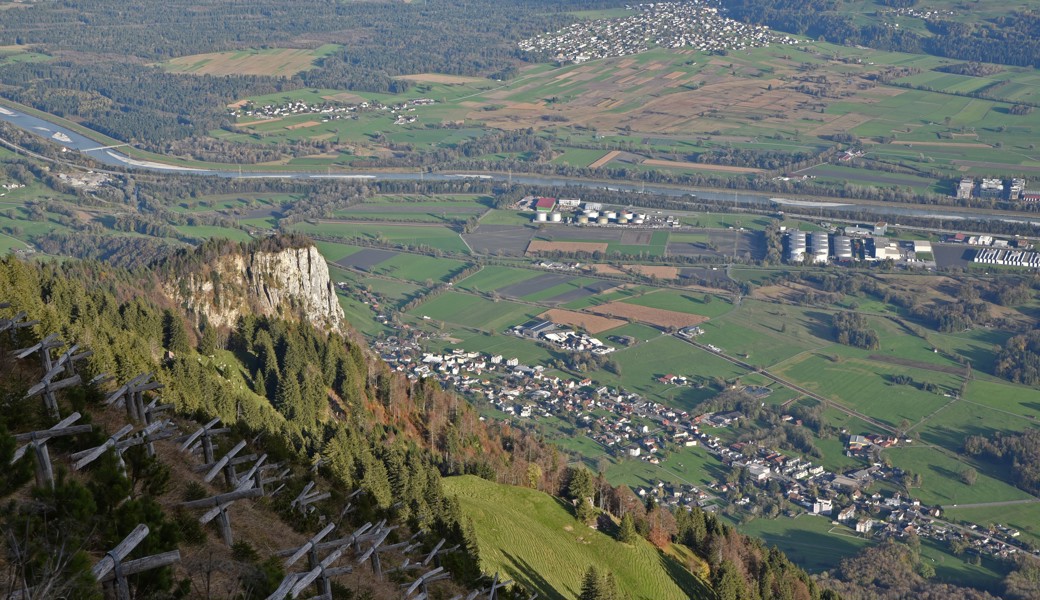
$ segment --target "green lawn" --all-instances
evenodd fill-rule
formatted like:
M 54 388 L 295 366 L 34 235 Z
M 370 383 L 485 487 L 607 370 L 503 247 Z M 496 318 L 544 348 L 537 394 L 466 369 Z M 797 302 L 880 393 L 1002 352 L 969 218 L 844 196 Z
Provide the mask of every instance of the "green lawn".
M 674 484 L 691 484 L 701 486 L 723 480 L 727 470 L 718 459 L 700 446 L 682 448 L 670 454 L 657 465 L 634 458 L 620 458 L 610 464 L 605 472 L 608 478 L 614 485 L 627 485 L 631 487 L 648 487 L 656 484 L 659 480 Z
M 577 522 L 560 501 L 535 490 L 500 485 L 472 476 L 443 479 L 446 494 L 457 496 L 465 515 L 474 520 L 483 570 L 518 582 L 530 591 L 538 591 L 539 597 L 554 600 L 572 600 L 577 598 L 584 569 L 591 564 L 601 572 L 613 573 L 621 588 L 635 600 L 683 600 L 708 597 L 710 593 L 704 583 L 688 572 L 674 559 L 641 540 L 632 545 L 621 544 L 605 534 Z

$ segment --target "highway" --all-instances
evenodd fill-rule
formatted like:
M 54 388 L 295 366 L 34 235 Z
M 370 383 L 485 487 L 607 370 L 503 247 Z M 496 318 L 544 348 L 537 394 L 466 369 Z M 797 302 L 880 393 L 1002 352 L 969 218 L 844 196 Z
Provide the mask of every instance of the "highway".
M 205 175 L 233 178 L 345 179 L 454 181 L 469 178 L 542 186 L 572 186 L 593 189 L 655 194 L 677 198 L 693 196 L 704 200 L 734 202 L 759 210 L 791 209 L 811 214 L 811 208 L 841 209 L 875 214 L 877 218 L 897 222 L 900 216 L 933 218 L 946 220 L 969 219 L 996 220 L 1040 225 L 1040 215 L 1013 211 L 958 207 L 902 204 L 858 199 L 816 198 L 807 201 L 774 198 L 775 194 L 740 191 L 711 190 L 662 184 L 631 183 L 583 178 L 494 172 L 422 171 L 395 171 L 321 172 L 302 170 L 243 171 L 240 165 L 215 165 L 211 168 L 180 166 L 174 158 L 168 162 L 161 156 L 134 158 L 116 150 L 128 144 L 113 144 L 101 134 L 74 125 L 79 131 L 66 127 L 60 117 L 36 111 L 30 115 L 22 108 L 5 100 L 0 106 L 7 108 L 0 112 L 0 120 L 87 156 L 103 164 L 128 170 Z M 27 154 L 31 153 L 0 139 L 7 146 Z M 67 142 L 54 139 L 55 133 L 68 136 Z

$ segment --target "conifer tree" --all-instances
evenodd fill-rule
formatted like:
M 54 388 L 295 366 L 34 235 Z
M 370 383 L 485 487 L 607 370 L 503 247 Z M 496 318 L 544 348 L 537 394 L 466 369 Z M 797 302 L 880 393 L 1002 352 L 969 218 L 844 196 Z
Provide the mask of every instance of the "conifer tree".
M 579 600 L 602 600 L 601 580 L 598 572 L 595 567 L 590 565 L 586 571 L 583 577 L 581 589 L 579 596 Z
M 630 513 L 626 513 L 621 519 L 619 529 L 618 540 L 623 543 L 630 544 L 635 543 L 638 538 L 633 519 Z

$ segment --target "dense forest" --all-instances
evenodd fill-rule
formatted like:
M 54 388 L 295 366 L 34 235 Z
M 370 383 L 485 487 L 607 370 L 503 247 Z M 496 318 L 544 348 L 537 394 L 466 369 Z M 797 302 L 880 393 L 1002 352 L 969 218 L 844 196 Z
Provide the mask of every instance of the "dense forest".
M 1035 330 L 1031 332 L 1013 337 L 1002 348 L 997 358 L 995 370 L 996 374 L 1015 382 L 1033 386 L 1040 384 L 1040 330 Z

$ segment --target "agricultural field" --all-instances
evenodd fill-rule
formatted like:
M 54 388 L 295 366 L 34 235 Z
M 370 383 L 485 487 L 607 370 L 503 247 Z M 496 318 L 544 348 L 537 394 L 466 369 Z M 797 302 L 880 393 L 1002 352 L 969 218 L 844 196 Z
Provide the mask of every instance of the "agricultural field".
M 478 296 L 456 292 L 446 292 L 436 296 L 408 312 L 421 318 L 426 317 L 432 320 L 488 332 L 493 330 L 499 332 L 537 316 L 542 311 L 537 307 L 504 300 L 495 302 Z
M 295 49 L 285 48 L 253 49 L 192 55 L 175 58 L 163 63 L 163 68 L 169 72 L 216 76 L 231 75 L 262 75 L 287 77 L 314 67 L 317 60 L 334 53 L 342 47 L 335 44 L 326 44 L 314 49 Z
M 613 458 L 605 471 L 608 479 L 616 485 L 627 485 L 633 487 L 647 487 L 655 485 L 658 480 L 676 484 L 689 484 L 703 486 L 725 478 L 726 468 L 717 457 L 709 453 L 701 446 L 683 448 L 671 453 L 657 465 L 644 461 L 625 458 Z M 596 468 L 597 464 L 589 467 Z
M 437 258 L 424 255 L 373 248 L 360 248 L 336 261 L 337 265 L 363 272 L 370 275 L 388 277 L 421 283 L 427 286 L 435 282 L 446 282 L 467 267 L 467 263 L 453 259 Z
M 499 266 L 485 266 L 481 270 L 457 283 L 457 287 L 471 291 L 480 292 L 494 291 L 504 287 L 515 285 L 527 280 L 539 277 L 543 274 L 536 270 Z
M 335 238 L 348 242 L 353 239 L 380 241 L 419 248 L 425 247 L 450 253 L 469 254 L 469 249 L 458 233 L 449 228 L 438 225 L 404 225 L 378 224 L 356 221 L 324 220 L 316 223 L 306 222 L 295 224 L 290 228 L 294 231 L 314 236 Z
M 632 545 L 621 544 L 608 535 L 579 523 L 558 500 L 538 491 L 500 485 L 471 476 L 445 478 L 444 485 L 447 494 L 457 497 L 466 516 L 472 519 L 476 530 L 483 571 L 499 573 L 524 585 L 527 590 L 538 592 L 539 597 L 555 600 L 575 600 L 581 585 L 582 570 L 564 567 L 575 564 L 593 565 L 602 572 L 612 573 L 623 590 L 638 600 L 682 600 L 692 597 L 703 597 L 708 593 L 704 583 L 688 572 L 671 556 L 664 554 L 642 539 Z
M 710 382 L 713 378 L 734 379 L 744 375 L 745 371 L 708 352 L 700 350 L 672 336 L 659 335 L 635 346 L 618 350 L 610 356 L 620 367 L 620 376 L 603 370 L 589 374 L 594 380 L 606 385 L 621 387 L 683 410 L 694 410 L 698 404 L 716 393 L 709 387 L 680 386 L 659 382 L 658 378 L 670 374 L 690 377 L 697 381 Z
M 987 474 L 986 469 L 979 467 L 978 479 L 972 486 L 961 481 L 961 471 L 967 468 L 966 462 L 949 456 L 938 450 L 926 447 L 909 447 L 884 450 L 883 455 L 888 457 L 895 466 L 921 474 L 923 483 L 919 489 L 912 490 L 915 497 L 929 505 L 941 505 L 946 507 L 963 504 L 1010 501 L 1028 499 L 1030 495 Z
M 683 313 L 694 314 L 713 319 L 721 316 L 733 310 L 733 305 L 709 294 L 701 294 L 672 290 L 661 290 L 622 301 L 625 303 Z

